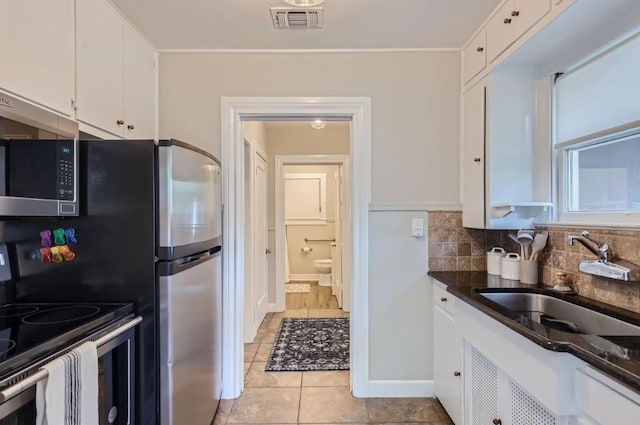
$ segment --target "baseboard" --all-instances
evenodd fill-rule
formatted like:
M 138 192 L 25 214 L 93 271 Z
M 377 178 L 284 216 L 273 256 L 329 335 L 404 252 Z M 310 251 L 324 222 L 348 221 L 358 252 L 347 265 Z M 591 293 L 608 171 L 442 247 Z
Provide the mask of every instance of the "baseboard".
M 290 274 L 289 277 L 289 281 L 318 281 L 322 278 L 322 274 Z
M 266 306 L 266 310 L 268 313 L 277 312 L 281 312 L 284 310 L 279 308 L 278 307 L 276 303 L 267 303 Z
M 368 397 L 401 398 L 434 397 L 434 389 L 432 380 L 370 380 L 368 386 Z

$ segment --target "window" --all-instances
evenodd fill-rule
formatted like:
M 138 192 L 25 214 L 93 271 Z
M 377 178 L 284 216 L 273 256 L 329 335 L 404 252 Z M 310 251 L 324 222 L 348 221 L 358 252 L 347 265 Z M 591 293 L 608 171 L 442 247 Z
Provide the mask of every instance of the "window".
M 554 96 L 554 148 L 558 166 L 557 176 L 559 205 L 558 216 L 560 221 L 588 222 L 610 224 L 640 224 L 640 71 L 640 36 L 635 36 L 620 43 L 567 72 L 558 76 L 555 83 Z

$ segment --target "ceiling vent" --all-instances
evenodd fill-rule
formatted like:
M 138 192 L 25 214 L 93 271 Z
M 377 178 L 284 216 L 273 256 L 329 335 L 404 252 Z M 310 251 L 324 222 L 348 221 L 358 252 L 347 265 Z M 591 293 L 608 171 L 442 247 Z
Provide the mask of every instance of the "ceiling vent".
M 321 7 L 315 8 L 300 8 L 278 7 L 272 7 L 271 12 L 273 23 L 275 28 L 322 28 L 323 22 L 323 10 Z

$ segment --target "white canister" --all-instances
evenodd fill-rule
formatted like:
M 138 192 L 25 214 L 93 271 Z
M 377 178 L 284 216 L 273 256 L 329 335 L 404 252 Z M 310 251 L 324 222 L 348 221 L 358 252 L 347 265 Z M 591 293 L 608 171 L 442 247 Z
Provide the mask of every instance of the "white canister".
M 501 259 L 501 276 L 505 279 L 516 280 L 520 280 L 520 255 L 516 253 L 508 253 Z
M 533 284 L 538 285 L 538 261 L 534 260 L 522 260 L 520 263 L 520 279 L 521 283 L 533 285 Z
M 500 247 L 493 247 L 490 251 L 486 253 L 487 255 L 487 273 L 491 275 L 501 275 L 501 262 L 502 258 L 506 255 L 506 251 Z

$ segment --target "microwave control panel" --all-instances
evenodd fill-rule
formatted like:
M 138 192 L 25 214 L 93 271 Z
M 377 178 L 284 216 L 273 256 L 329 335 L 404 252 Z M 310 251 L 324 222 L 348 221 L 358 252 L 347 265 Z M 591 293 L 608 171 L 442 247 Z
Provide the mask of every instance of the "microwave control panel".
M 58 150 L 57 154 L 58 160 L 58 194 L 57 198 L 60 200 L 74 200 L 74 177 L 75 169 L 74 164 L 75 160 L 74 143 L 72 140 L 58 140 Z

